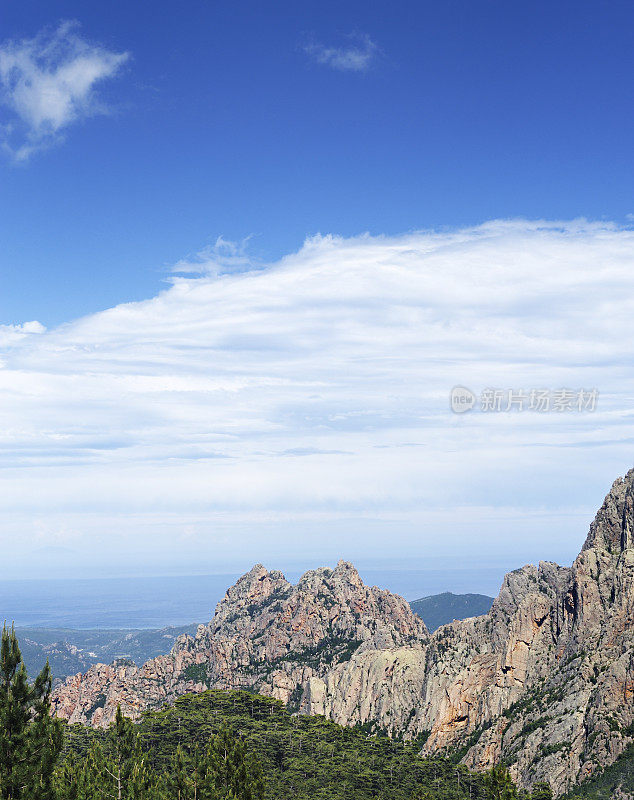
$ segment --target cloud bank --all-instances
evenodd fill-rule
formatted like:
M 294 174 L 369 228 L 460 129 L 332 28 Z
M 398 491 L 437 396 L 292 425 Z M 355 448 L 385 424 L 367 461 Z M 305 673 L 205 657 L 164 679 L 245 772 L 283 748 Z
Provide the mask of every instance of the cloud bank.
M 357 43 L 341 47 L 327 46 L 320 43 L 312 43 L 305 46 L 304 50 L 316 63 L 324 65 L 338 71 L 365 72 L 369 70 L 379 53 L 379 48 L 367 34 L 355 35 L 347 37 Z
M 66 20 L 53 31 L 43 31 L 33 38 L 16 41 L 10 40 L 0 44 L 0 100 L 8 115 L 2 125 L 4 148 L 18 160 L 27 160 L 34 152 L 59 141 L 68 126 L 82 119 L 107 111 L 96 95 L 96 85 L 116 75 L 129 57 L 127 53 L 115 53 L 99 45 L 90 44 L 77 33 L 78 23 Z
M 413 559 L 494 554 L 514 559 L 573 555 L 582 542 L 585 526 L 612 479 L 632 465 L 634 449 L 634 231 L 609 224 L 537 222 L 519 220 L 448 232 L 418 232 L 396 237 L 311 237 L 300 250 L 265 268 L 246 271 L 239 248 L 240 271 L 218 274 L 216 253 L 197 258 L 197 277 L 176 276 L 171 287 L 148 301 L 121 305 L 48 331 L 36 323 L 0 328 L 0 536 L 4 554 L 19 573 L 20 551 L 43 542 L 73 547 L 78 559 L 157 570 L 216 564 L 233 568 L 255 560 L 327 562 L 339 556 Z M 601 396 L 595 413 L 450 413 L 449 392 L 456 383 L 470 388 L 597 387 Z

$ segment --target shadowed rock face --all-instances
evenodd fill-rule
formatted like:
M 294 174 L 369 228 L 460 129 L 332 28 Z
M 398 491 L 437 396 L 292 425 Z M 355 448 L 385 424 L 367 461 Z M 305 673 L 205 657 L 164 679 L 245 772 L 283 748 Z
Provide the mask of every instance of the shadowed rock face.
M 128 714 L 162 704 L 187 691 L 235 687 L 254 688 L 297 706 L 302 713 L 321 713 L 344 725 L 374 721 L 383 728 L 411 736 L 429 732 L 423 752 L 432 753 L 448 748 L 465 747 L 464 763 L 482 769 L 502 759 L 510 761 L 514 776 L 524 788 L 546 779 L 558 795 L 613 760 L 633 741 L 634 727 L 634 470 L 615 482 L 593 522 L 582 551 L 570 569 L 545 562 L 509 573 L 488 614 L 441 627 L 431 637 L 401 597 L 363 585 L 352 565 L 341 562 L 334 571 L 323 569 L 309 572 L 293 587 L 281 574 L 256 566 L 226 593 L 210 625 L 200 627 L 195 637 L 180 637 L 169 656 L 158 657 L 141 668 L 98 665 L 68 681 L 54 696 L 58 714 L 72 721 L 104 726 L 112 720 L 118 702 Z

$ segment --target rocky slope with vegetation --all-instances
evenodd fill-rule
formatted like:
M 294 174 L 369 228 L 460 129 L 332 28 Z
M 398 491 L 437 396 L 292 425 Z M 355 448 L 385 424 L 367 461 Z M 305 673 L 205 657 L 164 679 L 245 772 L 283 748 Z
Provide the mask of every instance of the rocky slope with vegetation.
M 145 630 L 135 629 L 107 629 L 83 630 L 60 628 L 27 627 L 14 629 L 20 641 L 21 652 L 28 673 L 32 675 L 40 672 L 48 659 L 54 686 L 70 675 L 85 671 L 96 663 L 109 663 L 117 659 L 127 659 L 139 665 L 165 652 L 172 647 L 178 636 L 184 633 L 195 633 L 196 625 Z
M 211 691 L 183 696 L 160 712 L 144 712 L 136 725 L 117 708 L 114 721 L 106 730 L 80 725 L 69 726 L 51 716 L 49 665 L 29 681 L 14 629 L 3 627 L 0 656 L 0 797 L 10 800 L 95 800 L 103 797 L 124 800 L 297 800 L 318 798 L 368 800 L 484 800 L 553 800 L 549 787 L 537 785 L 531 793 L 517 791 L 507 770 L 499 765 L 480 775 L 446 758 L 420 758 L 418 741 L 403 742 L 382 734 L 368 735 L 366 730 L 338 726 L 322 717 L 303 717 L 291 714 L 282 702 L 243 691 Z
M 151 660 L 141 667 L 123 661 L 92 666 L 85 674 L 72 677 L 55 692 L 54 701 L 58 716 L 77 722 L 105 727 L 112 722 L 118 704 L 129 715 L 134 716 L 144 709 L 157 707 L 189 691 L 200 691 L 210 687 L 230 689 L 239 688 L 255 689 L 291 705 L 299 703 L 303 687 L 311 677 L 324 675 L 336 665 L 348 661 L 353 652 L 374 652 L 418 645 L 429 638 L 424 624 L 403 599 L 386 591 L 365 586 L 353 566 L 341 561 L 334 570 L 323 568 L 306 573 L 295 586 L 290 584 L 280 572 L 269 572 L 259 564 L 229 589 L 210 624 L 199 626 L 196 635 L 179 637 L 170 654 Z
M 402 598 L 363 585 L 353 567 L 342 562 L 334 571 L 323 569 L 308 573 L 293 587 L 280 574 L 256 567 L 227 592 L 210 625 L 200 627 L 195 637 L 180 637 L 169 656 L 157 658 L 140 668 L 122 664 L 93 666 L 85 675 L 70 679 L 54 696 L 59 716 L 101 727 L 112 720 L 118 703 L 133 716 L 187 692 L 211 688 L 253 688 L 309 715 L 322 714 L 340 724 L 373 726 L 410 739 L 425 739 L 424 754 L 454 753 L 470 768 L 484 769 L 498 762 L 507 763 L 520 786 L 528 787 L 546 779 L 559 796 L 615 761 L 634 739 L 634 470 L 613 485 L 591 527 L 582 551 L 570 569 L 544 562 L 508 574 L 488 614 L 442 626 L 431 635 Z

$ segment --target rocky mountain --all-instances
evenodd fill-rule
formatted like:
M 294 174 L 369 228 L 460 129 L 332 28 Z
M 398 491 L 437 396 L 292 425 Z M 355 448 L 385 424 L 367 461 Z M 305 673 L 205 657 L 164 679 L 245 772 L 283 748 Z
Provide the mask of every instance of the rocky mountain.
M 72 721 L 104 726 L 112 719 L 118 702 L 128 714 L 161 705 L 186 692 L 214 688 L 250 688 L 275 697 L 306 714 L 322 714 L 340 724 L 368 723 L 408 737 L 427 736 L 424 753 L 457 751 L 466 765 L 480 769 L 500 761 L 508 763 L 516 780 L 525 788 L 546 779 L 558 796 L 613 762 L 634 739 L 634 470 L 614 483 L 594 521 L 580 555 L 570 568 L 546 562 L 520 568 L 507 576 L 488 614 L 443 625 L 431 635 L 404 600 L 387 592 L 364 586 L 352 565 L 341 562 L 334 571 L 322 569 L 307 573 L 294 587 L 279 573 L 256 566 L 225 594 L 210 625 L 200 626 L 195 637 L 180 636 L 170 654 L 137 667 L 124 664 L 98 665 L 67 681 L 55 694 L 56 713 Z
M 494 598 L 479 594 L 454 594 L 450 592 L 445 592 L 425 597 L 410 602 L 410 606 L 415 613 L 422 618 L 431 633 L 442 625 L 474 616 L 479 616 L 487 613 L 491 607 Z
M 566 795 L 566 800 L 634 800 L 634 745 L 630 745 L 626 751 L 612 764 L 602 771 L 594 775 L 579 785 L 575 786 L 570 793 Z
M 570 569 L 544 562 L 537 566 L 526 566 L 507 575 L 488 615 L 440 627 L 430 638 L 428 646 L 378 653 L 374 659 L 359 652 L 346 664 L 337 666 L 321 679 L 311 679 L 302 699 L 305 713 L 322 713 L 348 724 L 374 717 L 390 729 L 411 736 L 429 731 L 424 753 L 462 748 L 464 764 L 480 769 L 499 761 L 509 762 L 514 776 L 523 788 L 545 779 L 559 795 L 615 760 L 634 736 L 634 651 L 632 638 L 634 603 L 634 550 L 631 543 L 634 526 L 634 470 L 613 485 L 591 527 L 583 550 Z M 376 701 L 387 691 L 394 699 L 387 716 Z
M 20 641 L 22 655 L 29 675 L 37 675 L 48 659 L 55 687 L 70 675 L 88 670 L 94 664 L 128 660 L 140 665 L 168 651 L 183 632 L 194 635 L 198 626 L 192 624 L 178 627 L 167 627 L 159 629 L 86 629 L 27 627 L 16 628 L 16 633 Z M 488 610 L 494 599 L 481 595 L 469 594 L 457 595 L 448 592 L 409 602 L 412 608 L 424 621 L 428 629 L 432 631 L 444 623 L 484 613 Z
M 118 661 L 110 665 L 98 664 L 68 680 L 53 696 L 57 714 L 71 721 L 105 727 L 113 720 L 118 703 L 127 714 L 134 716 L 144 709 L 159 706 L 189 691 L 201 691 L 208 687 L 253 689 L 291 704 L 298 704 L 304 687 L 310 678 L 324 675 L 336 665 L 348 662 L 353 652 L 382 652 L 427 642 L 429 637 L 423 621 L 412 612 L 405 600 L 386 591 L 365 587 L 353 565 L 341 561 L 334 570 L 323 568 L 306 573 L 295 586 L 290 584 L 281 573 L 257 565 L 228 590 L 210 624 L 199 626 L 195 637 L 185 635 L 178 638 L 170 654 L 151 660 L 141 667 Z

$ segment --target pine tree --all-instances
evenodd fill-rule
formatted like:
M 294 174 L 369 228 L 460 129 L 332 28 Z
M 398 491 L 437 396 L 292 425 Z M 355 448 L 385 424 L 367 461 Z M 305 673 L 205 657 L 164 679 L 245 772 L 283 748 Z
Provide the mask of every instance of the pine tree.
M 516 788 L 507 769 L 500 765 L 492 768 L 485 776 L 485 787 L 487 800 L 514 800 L 518 797 Z
M 196 770 L 189 765 L 182 747 L 179 745 L 174 755 L 171 765 L 170 771 L 166 782 L 168 786 L 170 796 L 176 800 L 194 800 L 197 791 Z
M 539 782 L 533 786 L 531 796 L 531 800 L 553 800 L 553 793 L 549 783 L 545 782 Z
M 81 789 L 83 769 L 77 761 L 72 750 L 61 763 L 58 767 L 55 774 L 55 783 L 57 800 L 84 800 L 85 796 Z
M 81 767 L 78 782 L 79 789 L 78 796 L 78 800 L 96 800 L 101 797 L 107 788 L 108 782 L 103 774 L 104 766 L 106 762 L 106 757 L 101 746 L 98 742 L 93 742 L 86 759 L 85 764 Z
M 203 763 L 199 765 L 198 770 L 202 776 L 201 789 L 198 800 L 260 800 L 264 799 L 264 782 L 261 766 L 256 760 L 247 756 L 243 742 L 234 736 L 225 724 L 213 738 L 203 757 Z
M 139 736 L 131 720 L 126 718 L 118 706 L 114 722 L 109 729 L 103 745 L 95 744 L 91 748 L 82 780 L 83 790 L 91 800 L 105 799 L 124 800 L 152 800 L 155 795 L 155 781 L 147 763 L 147 756 L 141 749 Z
M 53 772 L 62 747 L 63 737 L 61 723 L 50 716 L 51 678 L 48 663 L 30 686 L 13 625 L 9 631 L 5 624 L 3 628 L 0 652 L 0 799 L 5 800 L 54 800 Z

